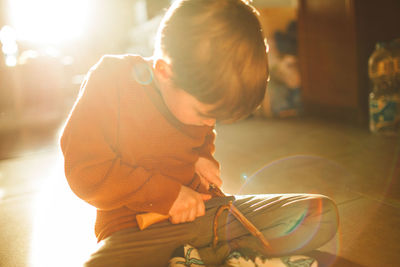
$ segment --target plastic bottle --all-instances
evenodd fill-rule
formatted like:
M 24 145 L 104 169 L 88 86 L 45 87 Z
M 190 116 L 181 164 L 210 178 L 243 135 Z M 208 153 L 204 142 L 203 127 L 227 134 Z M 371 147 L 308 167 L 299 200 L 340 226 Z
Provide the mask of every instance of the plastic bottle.
M 368 64 L 368 71 L 371 84 L 371 89 L 369 97 L 370 128 L 371 132 L 389 135 L 397 135 L 400 124 L 400 99 L 399 88 L 395 86 L 393 61 L 392 52 L 393 49 L 387 47 L 384 43 L 381 42 L 376 44 L 375 50 L 370 56 Z

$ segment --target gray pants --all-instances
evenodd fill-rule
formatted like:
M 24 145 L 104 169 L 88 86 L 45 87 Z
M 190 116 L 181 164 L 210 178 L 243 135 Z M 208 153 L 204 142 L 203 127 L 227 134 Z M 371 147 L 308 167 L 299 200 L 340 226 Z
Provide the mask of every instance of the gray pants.
M 337 208 L 332 200 L 322 195 L 306 194 L 280 194 L 278 195 L 254 195 L 236 196 L 233 203 L 264 235 L 270 244 L 273 251 L 267 256 L 279 256 L 291 254 L 300 254 L 318 248 L 334 237 L 338 226 L 338 215 Z M 199 248 L 207 246 L 213 241 L 213 222 L 214 216 L 219 206 L 233 199 L 228 198 L 216 198 L 206 202 L 206 214 L 193 222 L 173 225 L 166 221 L 152 226 L 143 231 L 136 228 L 122 230 L 105 239 L 103 244 L 91 257 L 85 266 L 137 266 L 142 267 L 149 266 L 153 267 L 166 266 L 171 255 L 176 248 L 184 244 L 190 244 L 195 247 Z M 255 238 L 231 215 L 226 211 L 219 218 L 218 236 L 220 241 L 228 241 L 240 246 L 261 250 L 260 242 Z

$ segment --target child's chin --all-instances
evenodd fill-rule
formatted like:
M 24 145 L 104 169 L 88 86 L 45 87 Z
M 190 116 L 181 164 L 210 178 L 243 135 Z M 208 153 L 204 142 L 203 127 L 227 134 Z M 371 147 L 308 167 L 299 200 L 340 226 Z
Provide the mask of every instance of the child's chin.
M 198 123 L 185 123 L 186 125 L 195 126 L 206 126 L 204 124 Z
M 193 126 L 205 126 L 205 125 L 199 122 L 187 121 L 180 120 L 180 122 L 186 125 Z

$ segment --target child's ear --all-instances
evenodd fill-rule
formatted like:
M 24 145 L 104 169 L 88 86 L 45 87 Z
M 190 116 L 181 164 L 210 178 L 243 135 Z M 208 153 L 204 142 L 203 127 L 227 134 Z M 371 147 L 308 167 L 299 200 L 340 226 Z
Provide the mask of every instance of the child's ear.
M 155 65 L 155 71 L 157 72 L 158 76 L 166 80 L 170 80 L 172 76 L 172 72 L 171 65 L 164 60 L 162 59 L 157 59 Z

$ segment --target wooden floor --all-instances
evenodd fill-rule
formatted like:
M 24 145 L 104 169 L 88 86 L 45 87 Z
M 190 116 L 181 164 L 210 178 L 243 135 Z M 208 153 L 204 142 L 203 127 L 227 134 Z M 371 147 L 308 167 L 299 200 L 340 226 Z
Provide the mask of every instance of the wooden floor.
M 278 193 L 317 193 L 327 195 L 335 200 L 339 208 L 340 228 L 336 237 L 323 247 L 310 253 L 318 258 L 321 266 L 400 266 L 400 176 L 399 139 L 371 135 L 367 130 L 348 125 L 307 118 L 278 120 L 251 118 L 231 125 L 217 125 L 217 148 L 216 157 L 222 165 L 223 190 L 229 194 Z M 94 210 L 77 198 L 70 192 L 63 176 L 62 158 L 58 150 L 57 141 L 58 130 L 61 124 L 49 127 L 30 128 L 23 131 L 7 131 L 0 134 L 0 266 L 78 266 L 96 246 L 93 231 Z

